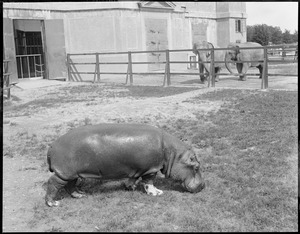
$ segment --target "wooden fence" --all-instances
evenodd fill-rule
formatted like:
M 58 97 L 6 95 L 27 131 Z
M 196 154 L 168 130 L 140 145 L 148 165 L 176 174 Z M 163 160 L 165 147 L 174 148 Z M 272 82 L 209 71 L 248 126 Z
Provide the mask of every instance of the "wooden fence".
M 163 87 L 171 85 L 171 75 L 203 75 L 207 73 L 194 73 L 171 72 L 170 68 L 170 64 L 180 63 L 184 63 L 188 64 L 193 63 L 197 63 L 200 65 L 199 61 L 170 61 L 170 53 L 181 52 L 192 52 L 192 49 L 182 49 L 180 50 L 170 50 L 148 51 L 139 51 L 117 52 L 93 53 L 87 53 L 67 54 L 68 78 L 69 81 L 77 80 L 82 81 L 80 74 L 94 74 L 93 82 L 100 82 L 100 78 L 101 74 L 111 74 L 118 75 L 122 74 L 126 75 L 126 82 L 127 86 L 129 81 L 129 85 L 133 85 L 133 75 L 155 75 L 164 74 Z M 240 50 L 262 49 L 264 52 L 264 58 L 260 61 L 250 60 L 252 61 L 242 61 L 240 63 L 249 62 L 264 62 L 264 67 L 262 77 L 261 88 L 264 89 L 268 88 L 268 76 L 298 76 L 298 74 L 268 74 L 268 65 L 271 63 L 287 63 L 298 62 L 298 47 L 295 45 L 278 45 L 276 46 L 272 46 L 240 48 Z M 138 54 L 140 53 L 165 53 L 166 60 L 159 62 L 132 62 L 132 54 Z M 159 64 L 157 63 L 165 64 L 165 72 L 133 72 L 132 65 L 135 64 Z M 218 63 L 225 63 L 225 61 L 214 61 L 214 54 L 216 50 L 230 50 L 227 48 L 211 48 L 209 49 L 201 49 L 198 51 L 205 51 L 210 50 L 211 56 L 211 61 L 205 63 L 211 63 L 211 69 L 208 81 L 208 87 L 215 87 L 215 74 L 214 65 Z M 101 72 L 100 65 L 108 65 L 110 64 L 127 64 L 127 72 Z M 120 55 L 122 54 L 128 56 L 127 62 L 106 62 L 101 60 L 101 55 Z M 270 54 L 274 55 L 271 50 L 284 51 L 294 51 L 293 59 L 282 59 L 282 57 L 277 57 L 269 58 Z M 72 62 L 72 56 L 91 56 L 95 56 L 95 62 Z M 95 71 L 87 72 L 81 72 L 77 70 L 76 65 L 95 65 Z M 239 73 L 228 74 L 230 73 L 217 73 L 220 75 L 230 75 L 239 76 Z M 256 74 L 247 73 L 247 75 L 260 75 L 255 73 Z M 239 63 L 233 60 L 228 63 Z

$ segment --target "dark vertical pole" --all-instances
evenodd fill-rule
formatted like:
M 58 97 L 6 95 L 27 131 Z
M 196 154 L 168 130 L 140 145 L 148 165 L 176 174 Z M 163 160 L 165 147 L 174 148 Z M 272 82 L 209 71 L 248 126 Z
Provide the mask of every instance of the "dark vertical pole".
M 67 63 L 68 77 L 68 81 L 71 81 L 71 76 L 70 61 L 70 54 L 67 54 Z
M 133 82 L 132 66 L 132 55 L 130 51 L 128 53 L 128 66 L 129 74 L 130 86 L 132 86 Z
M 265 72 L 264 75 L 264 85 L 265 87 L 263 88 L 267 89 L 268 87 L 268 58 L 267 47 L 265 47 L 264 50 L 264 66 L 263 68 Z
M 198 63 L 199 77 L 200 81 L 202 81 L 201 78 L 201 70 L 200 55 L 199 50 L 197 51 L 196 60 L 198 57 Z M 204 71 L 206 70 L 204 69 L 203 69 Z
M 167 86 L 170 86 L 171 85 L 170 76 L 170 57 L 169 50 L 166 50 L 166 68 L 167 82 Z
M 211 69 L 210 73 L 212 81 L 211 79 L 212 88 L 213 87 L 215 87 L 215 68 L 214 53 L 214 48 L 212 48 L 211 51 Z
M 128 79 L 129 69 L 129 65 L 128 65 L 126 77 L 125 85 L 129 84 L 128 83 Z
M 100 82 L 100 70 L 99 57 L 99 53 L 96 53 L 96 66 L 97 78 L 97 82 Z
M 266 89 L 266 85 L 267 69 L 267 63 L 266 61 L 267 57 L 266 59 L 267 54 L 266 56 L 267 51 L 265 47 L 262 49 L 264 49 L 264 53 L 263 68 L 263 72 L 262 76 L 261 89 Z
M 165 70 L 163 83 L 163 87 L 166 87 L 166 83 L 167 71 L 167 65 L 165 65 Z

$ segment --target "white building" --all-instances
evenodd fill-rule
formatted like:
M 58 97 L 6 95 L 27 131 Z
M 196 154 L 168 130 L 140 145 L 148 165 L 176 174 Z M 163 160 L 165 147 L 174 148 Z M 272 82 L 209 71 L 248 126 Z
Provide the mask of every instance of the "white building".
M 175 49 L 191 49 L 194 41 L 206 40 L 220 47 L 226 47 L 229 42 L 246 42 L 246 2 L 157 2 L 135 1 L 125 1 L 123 2 L 62 2 L 30 3 L 26 2 L 12 3 L 3 3 L 3 24 L 4 58 L 11 58 L 10 69 L 13 74 L 11 78 L 17 82 L 17 78 L 34 76 L 34 59 L 32 54 L 40 54 L 45 72 L 45 79 L 53 79 L 66 76 L 66 53 L 110 52 Z M 164 54 L 154 53 L 150 54 L 138 54 L 133 58 L 138 61 L 164 61 Z M 165 68 L 160 64 L 143 64 L 134 69 L 138 71 L 144 71 L 159 70 Z M 102 61 L 127 61 L 127 56 L 101 56 Z M 127 65 L 109 65 L 104 69 L 126 72 Z M 190 53 L 186 52 L 175 54 L 173 60 L 186 60 Z M 186 67 L 186 64 L 174 64 L 174 68 Z

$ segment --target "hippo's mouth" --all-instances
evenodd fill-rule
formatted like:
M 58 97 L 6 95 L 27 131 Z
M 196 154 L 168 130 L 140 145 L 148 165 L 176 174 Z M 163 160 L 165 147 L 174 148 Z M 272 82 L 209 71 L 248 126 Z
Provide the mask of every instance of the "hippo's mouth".
M 189 185 L 191 184 L 191 182 L 188 184 L 187 185 L 183 182 L 182 181 L 182 186 L 188 191 L 192 193 L 197 193 L 199 192 L 205 188 L 205 183 L 203 182 L 201 183 L 197 186 L 194 185 L 194 186 Z

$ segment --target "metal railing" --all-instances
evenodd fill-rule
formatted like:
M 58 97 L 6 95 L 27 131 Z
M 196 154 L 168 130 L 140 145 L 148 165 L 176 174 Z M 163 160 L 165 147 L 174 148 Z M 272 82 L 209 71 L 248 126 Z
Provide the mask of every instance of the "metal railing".
M 210 63 L 211 70 L 208 80 L 208 87 L 215 87 L 215 69 L 214 71 L 215 64 L 221 63 L 225 63 L 225 61 L 214 61 L 214 54 L 216 50 L 230 50 L 230 48 L 212 48 L 208 49 L 199 49 L 199 51 L 205 51 L 209 50 L 211 54 L 211 61 L 207 62 L 193 61 L 170 61 L 170 53 L 181 52 L 192 52 L 192 49 L 168 50 L 146 51 L 111 52 L 99 53 L 81 53 L 67 54 L 68 78 L 69 81 L 82 81 L 80 74 L 94 74 L 93 82 L 100 82 L 100 74 L 109 74 L 118 75 L 122 74 L 126 75 L 126 84 L 133 84 L 133 75 L 155 75 L 162 74 L 164 75 L 163 86 L 167 86 L 171 85 L 171 75 L 204 75 L 208 73 L 194 73 L 171 72 L 170 68 L 170 64 L 181 63 L 189 64 L 197 62 L 200 67 L 200 63 Z M 269 54 L 268 50 L 273 49 L 283 49 L 282 45 L 277 46 L 251 47 L 241 48 L 238 49 L 243 50 L 260 49 L 264 51 L 264 55 L 263 60 L 235 61 L 228 61 L 228 63 L 260 62 L 264 64 L 264 69 L 263 70 L 261 88 L 264 89 L 268 88 L 268 76 L 297 76 L 297 74 L 268 74 L 268 63 L 285 63 L 298 62 L 298 59 L 288 60 L 282 60 L 281 58 L 269 59 Z M 140 54 L 142 53 L 165 53 L 165 61 L 157 62 L 132 62 L 132 54 Z M 134 64 L 165 64 L 165 72 L 133 72 L 132 65 Z M 111 65 L 114 64 L 127 64 L 127 72 L 100 72 L 100 65 Z M 127 62 L 101 62 L 101 55 L 120 55 L 122 54 L 128 56 Z M 95 62 L 72 62 L 72 56 L 91 56 L 95 56 Z M 95 65 L 95 72 L 81 72 L 77 70 L 76 65 Z M 284 48 L 295 51 L 295 57 L 297 53 L 297 45 L 284 45 Z M 218 73 L 218 75 L 229 75 L 239 76 L 242 74 L 236 73 Z M 256 73 L 255 74 L 247 73 L 247 75 L 261 75 Z
M 17 64 L 18 74 L 18 78 L 30 78 L 43 77 L 43 70 L 42 55 L 40 54 L 32 54 L 28 55 L 16 55 Z

